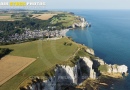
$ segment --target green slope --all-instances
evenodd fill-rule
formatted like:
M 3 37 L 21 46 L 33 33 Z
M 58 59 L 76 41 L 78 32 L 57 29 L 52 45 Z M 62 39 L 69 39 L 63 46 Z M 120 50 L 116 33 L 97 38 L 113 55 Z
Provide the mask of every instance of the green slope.
M 58 63 L 59 63 L 66 60 L 74 54 L 78 48 L 78 45 L 67 38 L 63 38 L 58 40 L 52 41 L 44 41 L 40 40 L 31 42 L 29 42 L 18 44 L 4 46 L 0 46 L 0 48 L 8 48 L 13 50 L 10 54 L 10 55 L 21 56 L 34 58 L 38 59 L 36 61 L 22 71 L 17 75 L 1 86 L 0 85 L 0 90 L 15 90 L 26 78 L 30 76 L 35 75 L 44 71 L 57 64 Z M 70 46 L 66 46 L 65 47 L 64 42 L 72 43 L 72 45 Z

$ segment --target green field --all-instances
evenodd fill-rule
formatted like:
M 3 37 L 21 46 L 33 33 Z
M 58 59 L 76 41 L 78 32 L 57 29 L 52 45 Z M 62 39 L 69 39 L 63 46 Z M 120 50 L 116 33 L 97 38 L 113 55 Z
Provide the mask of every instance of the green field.
M 22 14 L 12 14 L 7 13 L 3 14 L 0 14 L 0 21 L 12 21 L 21 20 L 26 17 L 28 17 L 26 15 Z
M 52 20 L 51 18 L 51 23 L 54 24 L 58 24 L 58 23 L 62 24 L 63 27 L 68 27 L 73 25 L 75 21 L 76 22 L 79 22 L 78 18 L 75 16 L 71 14 L 65 13 L 61 13 L 63 14 L 60 14 L 53 16 Z
M 1 86 L 0 85 L 0 90 L 16 90 L 21 83 L 27 78 L 30 76 L 32 76 L 42 72 L 57 64 L 58 63 L 62 62 L 69 59 L 77 50 L 79 46 L 78 45 L 67 38 L 63 38 L 55 41 L 44 41 L 40 40 L 31 42 L 29 42 L 18 44 L 4 46 L 0 46 L 0 48 L 8 48 L 13 50 L 10 54 L 10 55 L 21 56 L 34 58 L 38 59 L 36 61 L 22 71 L 17 75 Z M 65 47 L 64 42 L 72 43 L 72 45 L 70 46 L 66 46 Z

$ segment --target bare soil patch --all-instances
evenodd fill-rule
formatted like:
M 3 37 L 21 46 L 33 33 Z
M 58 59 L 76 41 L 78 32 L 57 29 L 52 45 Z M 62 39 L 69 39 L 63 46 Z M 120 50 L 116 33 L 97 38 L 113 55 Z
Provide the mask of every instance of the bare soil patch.
M 15 56 L 8 55 L 4 57 L 0 60 L 0 85 L 1 85 L 10 79 L 17 74 L 22 70 L 28 66 L 29 65 L 37 59 L 33 58 L 29 58 L 16 56 Z

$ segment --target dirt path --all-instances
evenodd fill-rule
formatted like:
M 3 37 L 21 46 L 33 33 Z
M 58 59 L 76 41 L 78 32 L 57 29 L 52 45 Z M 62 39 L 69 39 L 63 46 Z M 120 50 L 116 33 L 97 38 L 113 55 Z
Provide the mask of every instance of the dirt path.
M 69 58 L 74 58 L 76 56 L 76 52 L 77 54 L 80 49 L 81 48 L 79 48 L 78 48 L 73 55 L 68 58 L 67 60 L 71 59 Z

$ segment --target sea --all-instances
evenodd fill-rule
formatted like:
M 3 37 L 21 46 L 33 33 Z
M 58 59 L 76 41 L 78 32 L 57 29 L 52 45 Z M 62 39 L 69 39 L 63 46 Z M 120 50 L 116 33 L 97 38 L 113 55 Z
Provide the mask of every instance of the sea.
M 66 35 L 72 37 L 75 42 L 83 44 L 91 48 L 95 51 L 95 55 L 99 57 L 109 64 L 116 64 L 123 65 L 123 64 L 128 66 L 128 73 L 130 73 L 130 10 L 69 10 L 77 15 L 84 17 L 91 25 L 91 27 L 81 28 L 77 28 L 73 30 L 69 30 Z M 130 90 L 130 75 L 129 75 L 123 79 L 119 82 L 114 83 L 111 87 L 107 88 L 102 88 L 99 90 Z

